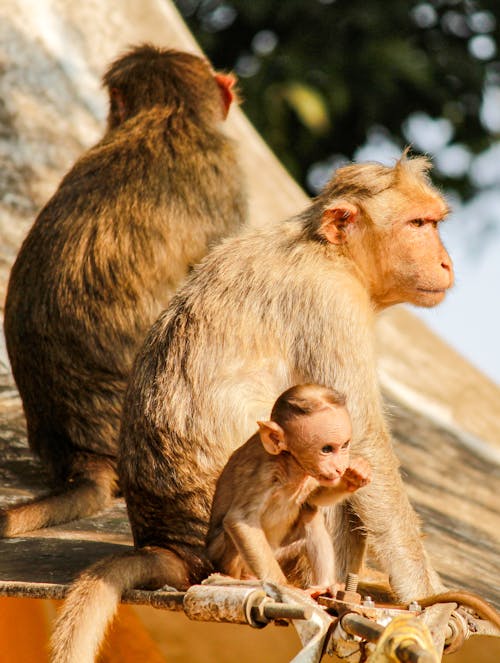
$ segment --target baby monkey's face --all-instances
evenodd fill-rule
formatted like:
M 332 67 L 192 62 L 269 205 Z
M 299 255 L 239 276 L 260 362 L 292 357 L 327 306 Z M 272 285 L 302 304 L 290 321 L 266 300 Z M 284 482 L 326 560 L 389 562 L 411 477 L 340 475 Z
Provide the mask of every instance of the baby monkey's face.
M 328 487 L 335 485 L 341 477 L 349 464 L 349 451 L 352 432 L 350 417 L 345 407 L 327 405 L 325 408 L 306 416 L 298 416 L 288 421 L 284 430 L 286 447 L 303 469 L 323 486 Z

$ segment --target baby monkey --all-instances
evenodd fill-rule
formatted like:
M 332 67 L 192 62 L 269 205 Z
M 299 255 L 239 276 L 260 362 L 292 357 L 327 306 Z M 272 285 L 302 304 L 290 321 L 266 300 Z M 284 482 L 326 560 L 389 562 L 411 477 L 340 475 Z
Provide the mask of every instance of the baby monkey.
M 213 502 L 207 544 L 209 557 L 217 570 L 237 578 L 253 577 L 281 584 L 287 584 L 287 577 L 281 565 L 293 558 L 305 558 L 309 562 L 312 584 L 317 588 L 325 588 L 335 583 L 335 563 L 331 536 L 327 530 L 320 506 L 329 506 L 346 498 L 371 481 L 371 467 L 363 457 L 350 457 L 351 424 L 344 397 L 334 390 L 314 384 L 302 384 L 290 388 L 278 398 L 273 407 L 270 421 L 258 422 L 259 430 L 230 457 L 218 481 Z

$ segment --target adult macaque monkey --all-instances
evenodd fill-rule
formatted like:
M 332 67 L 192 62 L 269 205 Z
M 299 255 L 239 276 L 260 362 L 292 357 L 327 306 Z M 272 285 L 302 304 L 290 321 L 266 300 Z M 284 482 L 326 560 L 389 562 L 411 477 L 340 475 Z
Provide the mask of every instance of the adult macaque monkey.
M 107 506 L 117 491 L 116 460 L 118 431 L 125 384 L 136 352 L 149 328 L 193 265 L 203 257 L 211 244 L 241 224 L 246 212 L 241 175 L 232 142 L 221 130 L 232 100 L 233 77 L 215 73 L 204 59 L 187 53 L 144 45 L 134 48 L 113 63 L 103 78 L 110 97 L 108 128 L 102 140 L 76 162 L 36 220 L 21 249 L 11 273 L 5 309 L 5 332 L 11 365 L 26 414 L 29 445 L 49 469 L 54 488 L 52 495 L 5 510 L 0 517 L 0 536 L 6 536 L 90 515 Z
M 320 383 L 344 393 L 353 426 L 351 453 L 365 457 L 372 469 L 372 482 L 330 512 L 329 525 L 333 535 L 337 580 L 360 568 L 367 536 L 375 556 L 388 574 L 395 595 L 404 602 L 438 592 L 443 588 L 424 551 L 417 519 L 404 490 L 386 421 L 377 378 L 374 345 L 375 312 L 404 301 L 429 307 L 440 303 L 453 282 L 452 264 L 439 236 L 439 224 L 449 209 L 426 175 L 430 165 L 426 159 L 403 157 L 393 168 L 371 163 L 340 168 L 327 186 L 304 212 L 287 221 L 231 238 L 215 248 L 195 270 L 150 331 L 136 359 L 126 395 L 120 438 L 119 469 L 137 552 L 102 562 L 88 571 L 76 585 L 62 613 L 54 639 L 57 663 L 90 662 L 123 590 L 139 585 L 160 586 L 165 583 L 182 588 L 203 578 L 211 569 L 205 546 L 211 503 L 217 479 L 230 454 L 252 434 L 255 421 L 264 420 L 279 394 L 296 383 Z
M 279 563 L 280 557 L 305 555 L 311 567 L 312 592 L 318 593 L 335 583 L 334 559 L 331 536 L 327 530 L 321 506 L 332 506 L 370 482 L 370 467 L 362 457 L 350 458 L 351 424 L 344 397 L 333 390 L 317 385 L 296 385 L 283 393 L 273 406 L 270 422 L 258 422 L 259 431 L 233 453 L 218 480 L 213 502 L 207 542 L 208 555 L 216 570 L 238 578 L 254 577 L 280 584 L 287 583 L 286 575 Z M 287 546 L 283 545 L 294 531 L 303 531 L 303 537 Z
M 338 579 L 360 567 L 368 534 L 373 552 L 389 575 L 394 593 L 403 601 L 437 592 L 442 587 L 425 554 L 417 521 L 403 486 L 384 415 L 376 371 L 374 348 L 375 313 L 395 303 L 406 302 L 429 307 L 441 302 L 453 281 L 452 264 L 439 236 L 439 223 L 449 212 L 446 203 L 427 178 L 428 160 L 403 157 L 393 168 L 375 164 L 352 165 L 339 169 L 322 192 L 302 214 L 264 230 L 252 230 L 222 243 L 207 256 L 150 331 L 136 361 L 125 402 L 120 441 L 119 468 L 136 546 L 158 546 L 166 550 L 159 555 L 167 568 L 165 581 L 182 587 L 201 578 L 207 569 L 204 544 L 212 495 L 219 472 L 236 446 L 251 435 L 254 421 L 263 419 L 278 395 L 295 383 L 321 383 L 344 394 L 353 425 L 352 453 L 366 458 L 373 471 L 371 484 L 351 497 L 345 508 L 334 509 L 338 517 L 331 519 Z

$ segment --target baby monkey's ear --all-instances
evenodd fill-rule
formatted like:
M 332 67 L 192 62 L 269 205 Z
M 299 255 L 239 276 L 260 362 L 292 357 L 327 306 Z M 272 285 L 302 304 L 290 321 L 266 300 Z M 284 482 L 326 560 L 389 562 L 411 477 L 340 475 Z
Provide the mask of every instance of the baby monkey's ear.
M 265 449 L 269 454 L 276 455 L 287 449 L 284 430 L 282 429 L 280 425 L 273 421 L 262 422 L 258 421 L 260 439 Z

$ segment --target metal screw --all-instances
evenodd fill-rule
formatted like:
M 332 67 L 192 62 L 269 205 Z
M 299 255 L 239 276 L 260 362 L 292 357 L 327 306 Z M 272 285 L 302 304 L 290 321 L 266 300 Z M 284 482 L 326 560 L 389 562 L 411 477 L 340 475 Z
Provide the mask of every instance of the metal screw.
M 375 607 L 375 603 L 371 597 L 369 596 L 365 596 L 362 602 L 362 606 L 365 607 L 369 608 L 373 608 Z
M 408 606 L 408 610 L 411 611 L 421 612 L 422 611 L 422 607 L 420 605 L 417 601 L 412 601 Z
M 346 582 L 345 591 L 348 592 L 355 592 L 357 591 L 358 583 L 358 575 L 354 573 L 348 573 Z

